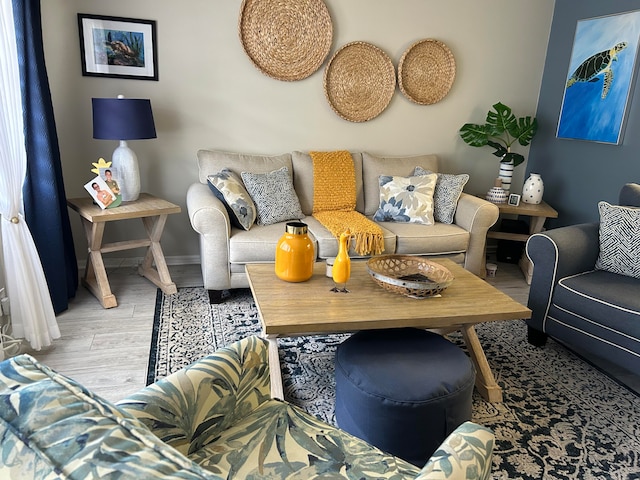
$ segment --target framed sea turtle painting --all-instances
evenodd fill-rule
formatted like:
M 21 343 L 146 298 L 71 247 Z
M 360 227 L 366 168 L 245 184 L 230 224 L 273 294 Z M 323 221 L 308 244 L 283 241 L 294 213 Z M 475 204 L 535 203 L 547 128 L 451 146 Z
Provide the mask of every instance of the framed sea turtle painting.
M 630 94 L 635 77 L 635 67 L 640 35 L 640 10 L 578 21 L 567 75 L 564 86 L 564 94 L 557 131 L 557 138 L 575 139 L 612 144 L 622 144 L 625 123 L 630 101 Z

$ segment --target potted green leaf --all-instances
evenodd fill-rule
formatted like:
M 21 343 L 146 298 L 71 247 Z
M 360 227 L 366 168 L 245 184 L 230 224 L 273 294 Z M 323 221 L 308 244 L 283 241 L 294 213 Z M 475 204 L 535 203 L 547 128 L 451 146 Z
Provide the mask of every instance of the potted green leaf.
M 475 147 L 490 146 L 496 149 L 493 155 L 501 158 L 501 163 L 513 163 L 514 168 L 525 161 L 523 155 L 511 151 L 511 147 L 516 141 L 523 146 L 528 146 L 537 131 L 537 119 L 530 116 L 517 118 L 512 112 L 511 108 L 499 102 L 493 105 L 493 110 L 488 111 L 485 124 L 478 124 L 466 123 L 460 130 L 461 138 L 468 144 Z

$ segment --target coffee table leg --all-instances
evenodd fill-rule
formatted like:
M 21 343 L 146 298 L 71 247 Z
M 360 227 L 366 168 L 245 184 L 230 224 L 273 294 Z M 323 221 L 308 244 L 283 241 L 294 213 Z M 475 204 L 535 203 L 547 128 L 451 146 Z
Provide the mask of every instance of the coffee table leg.
M 270 372 L 271 394 L 272 398 L 284 400 L 284 395 L 282 377 L 279 354 L 278 350 L 277 335 L 269 334 L 264 336 L 269 343 L 269 368 Z
M 491 370 L 473 325 L 467 325 L 462 327 L 462 334 L 464 339 L 472 361 L 476 369 L 476 378 L 475 385 L 481 395 L 490 402 L 503 402 L 502 390 L 495 380 L 495 378 Z

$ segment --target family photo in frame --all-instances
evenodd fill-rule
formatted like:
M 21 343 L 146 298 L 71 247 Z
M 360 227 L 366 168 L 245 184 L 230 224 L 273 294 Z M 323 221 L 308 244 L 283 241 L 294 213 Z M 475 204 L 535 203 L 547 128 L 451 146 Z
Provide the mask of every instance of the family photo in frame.
M 93 198 L 96 204 L 102 209 L 109 208 L 113 208 L 118 206 L 122 203 L 122 198 L 120 192 L 121 187 L 119 182 L 115 177 L 112 168 L 100 168 L 97 176 L 83 186 Z

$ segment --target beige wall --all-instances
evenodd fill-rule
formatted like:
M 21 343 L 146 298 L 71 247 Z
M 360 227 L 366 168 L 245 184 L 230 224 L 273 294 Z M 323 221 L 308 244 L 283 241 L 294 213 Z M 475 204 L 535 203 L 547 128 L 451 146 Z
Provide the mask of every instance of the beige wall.
M 158 133 L 158 139 L 129 142 L 140 160 L 142 189 L 183 206 L 183 214 L 170 216 L 163 240 L 165 253 L 176 261 L 194 259 L 199 255 L 197 239 L 188 222 L 184 196 L 189 185 L 197 179 L 196 149 L 207 147 L 237 151 L 275 154 L 295 150 L 359 149 L 384 154 L 437 153 L 442 159 L 441 170 L 472 175 L 466 191 L 486 192 L 497 175 L 498 161 L 489 148 L 468 148 L 456 133 L 465 122 L 481 122 L 490 106 L 498 100 L 511 105 L 519 116 L 535 113 L 555 0 L 325 0 L 334 22 L 334 39 L 331 53 L 350 41 L 368 41 L 385 50 L 396 65 L 403 52 L 416 40 L 433 37 L 446 43 L 456 57 L 457 73 L 453 87 L 446 99 L 432 106 L 419 106 L 408 101 L 398 89 L 387 109 L 378 117 L 366 123 L 352 123 L 339 118 L 331 109 L 323 96 L 323 68 L 303 81 L 280 82 L 261 74 L 244 54 L 238 36 L 239 0 L 188 0 L 182 3 L 165 0 L 46 0 L 42 4 L 46 60 L 56 116 L 67 197 L 86 195 L 82 185 L 91 179 L 91 164 L 102 156 L 108 160 L 117 143 L 92 139 L 91 97 L 124 96 L 151 99 Z M 81 73 L 77 20 L 77 12 L 157 20 L 159 82 L 83 77 Z M 136 223 L 108 227 L 108 238 L 121 240 L 140 228 Z M 79 259 L 86 258 L 86 245 L 77 216 L 71 216 Z M 522 185 L 525 166 L 519 166 L 514 177 L 514 191 Z

